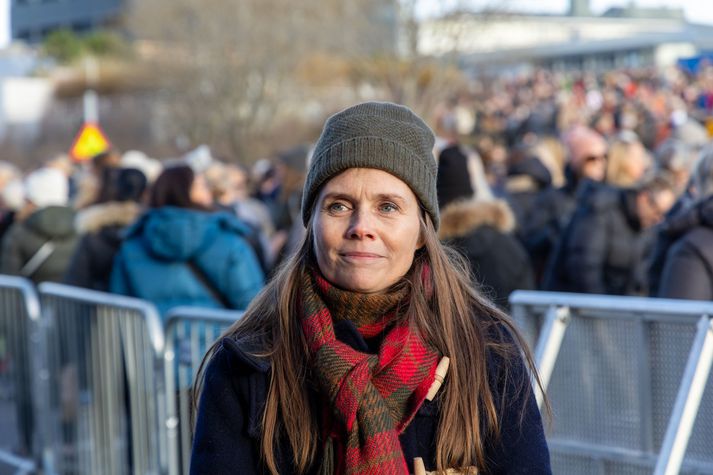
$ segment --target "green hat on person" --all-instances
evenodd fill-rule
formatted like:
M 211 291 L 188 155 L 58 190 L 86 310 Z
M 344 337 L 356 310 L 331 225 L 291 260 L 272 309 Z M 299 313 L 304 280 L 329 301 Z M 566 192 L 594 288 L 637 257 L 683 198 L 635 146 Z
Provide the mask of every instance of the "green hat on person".
M 316 198 L 322 185 L 335 176 L 350 168 L 371 168 L 383 170 L 403 180 L 412 190 L 438 229 L 440 219 L 439 214 L 436 187 L 437 165 L 433 155 L 434 134 L 424 121 L 405 106 L 383 102 L 367 102 L 350 107 L 330 117 L 326 122 L 314 150 L 306 179 L 302 201 L 303 224 L 308 224 Z

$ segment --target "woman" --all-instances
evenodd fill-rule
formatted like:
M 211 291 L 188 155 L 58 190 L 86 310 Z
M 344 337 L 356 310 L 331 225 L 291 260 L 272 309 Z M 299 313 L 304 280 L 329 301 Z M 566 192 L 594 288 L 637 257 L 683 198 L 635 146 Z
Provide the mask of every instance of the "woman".
M 115 259 L 110 282 L 110 292 L 142 298 L 154 302 L 163 316 L 173 306 L 221 307 L 243 310 L 263 286 L 263 273 L 252 249 L 243 237 L 249 230 L 231 214 L 210 212 L 212 197 L 203 177 L 195 174 L 189 166 L 179 165 L 166 168 L 154 183 L 149 201 L 149 210 L 128 230 L 126 238 Z
M 474 291 L 464 263 L 439 243 L 436 231 L 439 223 L 436 189 L 436 164 L 432 154 L 434 136 L 424 122 L 405 107 L 384 103 L 364 103 L 330 117 L 317 144 L 305 183 L 301 215 L 307 230 L 302 246 L 284 265 L 243 316 L 209 352 L 206 367 L 199 376 L 200 399 L 190 473 L 353 474 L 404 474 L 456 468 L 462 473 L 550 473 L 548 452 L 517 334 L 507 317 Z

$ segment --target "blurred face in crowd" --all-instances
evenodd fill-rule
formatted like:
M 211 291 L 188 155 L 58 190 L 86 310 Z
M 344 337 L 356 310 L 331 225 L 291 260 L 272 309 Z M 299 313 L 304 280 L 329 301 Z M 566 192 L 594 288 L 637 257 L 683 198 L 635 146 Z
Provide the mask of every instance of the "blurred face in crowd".
M 228 178 L 230 186 L 229 187 L 236 201 L 242 201 L 248 198 L 249 196 L 248 176 L 243 170 L 238 167 L 230 167 L 228 170 L 229 177 Z
M 639 180 L 644 175 L 651 165 L 651 159 L 644 146 L 641 143 L 637 142 L 632 144 L 628 147 L 628 155 L 624 165 L 626 173 L 635 181 Z
M 595 181 L 603 181 L 606 174 L 607 166 L 607 145 L 602 136 L 593 131 L 588 129 L 584 129 L 575 133 L 569 140 L 570 158 L 575 169 L 581 178 L 588 178 Z
M 196 175 L 193 181 L 190 192 L 190 198 L 193 203 L 209 207 L 213 204 L 213 197 L 205 179 L 202 175 Z
M 669 190 L 662 190 L 657 192 L 649 191 L 641 191 L 637 196 L 637 208 L 640 222 L 643 229 L 647 229 L 659 223 L 664 219 L 665 215 L 670 209 L 676 201 L 676 197 L 673 191 Z
M 314 250 L 319 268 L 325 278 L 333 284 L 343 289 L 364 293 L 377 293 L 386 290 L 406 274 L 412 264 L 416 250 L 423 245 L 420 235 L 420 208 L 417 198 L 407 184 L 387 172 L 368 168 L 352 168 L 336 176 L 324 185 L 316 202 L 313 222 Z

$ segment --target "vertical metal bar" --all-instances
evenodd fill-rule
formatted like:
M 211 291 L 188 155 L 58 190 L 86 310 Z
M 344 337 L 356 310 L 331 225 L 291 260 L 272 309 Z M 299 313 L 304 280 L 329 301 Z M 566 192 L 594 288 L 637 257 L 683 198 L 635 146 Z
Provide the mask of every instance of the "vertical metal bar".
M 175 342 L 177 338 L 175 321 L 170 321 L 166 327 L 166 348 L 164 354 L 164 373 L 166 381 L 166 425 L 168 440 L 168 471 L 169 475 L 179 475 L 179 443 L 178 426 L 179 422 L 176 407 L 176 380 L 175 376 L 176 368 L 176 347 Z
M 638 341 L 637 361 L 637 365 L 639 376 L 638 392 L 640 424 L 640 442 L 642 450 L 651 453 L 655 453 L 653 430 L 653 398 L 650 338 L 650 328 L 653 323 L 640 320 L 637 324 L 637 332 L 636 336 Z
M 552 375 L 566 329 L 570 321 L 570 308 L 551 306 L 547 311 L 545 323 L 539 337 L 535 352 L 535 359 L 542 387 L 542 390 L 539 387 L 535 388 L 538 406 L 541 406 L 544 399 L 544 395 L 541 390 L 546 391 Z
M 698 323 L 698 329 L 690 352 L 688 361 L 671 416 L 655 471 L 655 475 L 673 475 L 678 473 L 682 464 L 698 410 L 713 362 L 713 320 L 707 315 L 703 315 Z

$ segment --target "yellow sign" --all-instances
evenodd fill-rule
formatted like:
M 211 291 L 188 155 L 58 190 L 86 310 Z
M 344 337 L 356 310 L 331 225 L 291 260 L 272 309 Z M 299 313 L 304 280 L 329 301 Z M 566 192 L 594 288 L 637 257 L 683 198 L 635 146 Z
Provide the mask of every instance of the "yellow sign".
M 111 145 L 98 124 L 90 123 L 85 123 L 78 133 L 70 150 L 70 156 L 77 161 L 83 161 L 88 160 L 101 153 L 109 150 Z

